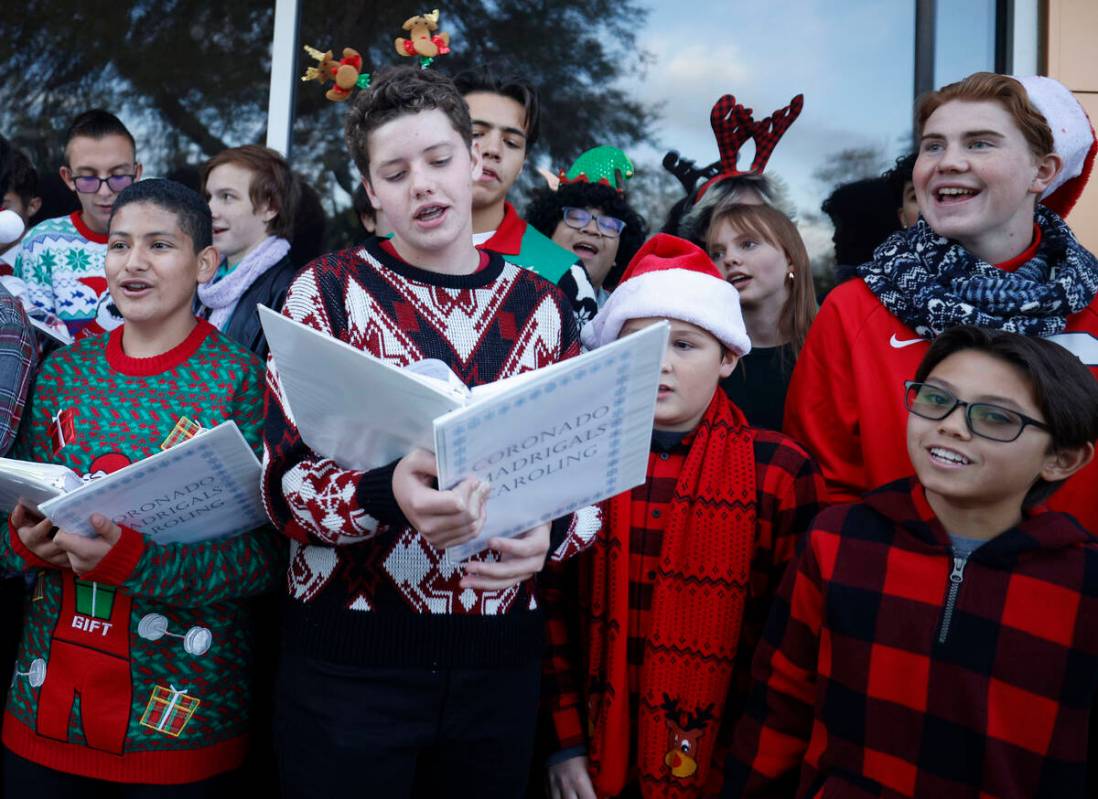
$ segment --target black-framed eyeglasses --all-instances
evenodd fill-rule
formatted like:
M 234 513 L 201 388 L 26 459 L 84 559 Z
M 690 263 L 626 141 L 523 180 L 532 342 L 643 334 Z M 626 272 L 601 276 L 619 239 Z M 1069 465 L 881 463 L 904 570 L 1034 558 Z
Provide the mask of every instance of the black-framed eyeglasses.
M 92 175 L 72 176 L 77 193 L 93 194 L 98 192 L 103 183 L 107 184 L 109 189 L 114 193 L 119 193 L 132 184 L 136 177 L 136 174 L 112 175 L 105 178 Z
M 593 214 L 584 208 L 562 207 L 562 217 L 566 225 L 575 229 L 583 229 L 591 220 L 595 218 L 598 231 L 601 235 L 612 238 L 618 238 L 626 225 L 624 221 L 612 216 Z
M 963 401 L 941 386 L 913 381 L 905 381 L 905 406 L 912 414 L 931 420 L 943 420 L 959 406 L 963 407 L 967 427 L 974 435 L 1000 442 L 1010 442 L 1016 440 L 1027 426 L 1033 426 L 1046 432 L 1051 429 L 1044 423 L 1013 410 L 995 404 Z

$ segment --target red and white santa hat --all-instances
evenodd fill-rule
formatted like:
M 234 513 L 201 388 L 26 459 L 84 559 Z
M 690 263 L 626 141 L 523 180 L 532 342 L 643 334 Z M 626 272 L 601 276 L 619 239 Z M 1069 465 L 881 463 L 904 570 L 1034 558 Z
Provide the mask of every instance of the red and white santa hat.
M 1093 169 L 1098 147 L 1094 129 L 1083 107 L 1068 88 L 1055 79 L 1041 76 L 1015 77 L 1025 88 L 1029 100 L 1044 117 L 1053 134 L 1054 150 L 1063 160 L 1063 169 L 1042 195 L 1041 202 L 1062 217 L 1066 217 L 1081 195 Z
M 684 239 L 663 233 L 651 237 L 635 254 L 618 285 L 594 319 L 582 331 L 584 345 L 592 349 L 616 340 L 624 324 L 632 319 L 654 317 L 681 320 L 705 329 L 729 349 L 740 356 L 747 354 L 752 347 L 741 314 L 738 291 L 724 279 L 704 250 Z

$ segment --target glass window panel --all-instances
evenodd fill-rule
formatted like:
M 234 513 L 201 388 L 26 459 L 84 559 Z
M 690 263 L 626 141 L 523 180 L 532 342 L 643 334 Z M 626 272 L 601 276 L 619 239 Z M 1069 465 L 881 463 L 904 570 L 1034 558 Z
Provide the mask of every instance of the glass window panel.
M 709 110 L 718 97 L 728 92 L 753 109 L 757 120 L 788 104 L 796 93 L 804 93 L 804 110 L 777 147 L 765 172 L 783 179 L 798 214 L 799 227 L 817 267 L 825 267 L 832 253 L 832 227 L 819 206 L 838 183 L 878 174 L 910 147 L 914 82 L 914 3 L 871 0 L 776 0 L 766 3 L 714 0 L 692 3 L 688 14 L 678 4 L 649 0 L 650 17 L 637 42 L 655 57 L 646 74 L 625 84 L 645 104 L 663 103 L 663 117 L 653 133 L 659 146 L 640 148 L 635 154 L 639 172 L 659 168 L 659 159 L 668 148 L 705 165 L 717 159 L 718 151 L 709 123 Z M 740 159 L 740 169 L 749 167 L 753 154 L 749 143 Z M 704 35 L 699 35 L 698 20 L 708 20 Z M 649 219 L 657 229 L 663 219 Z
M 970 74 L 980 71 L 993 71 L 995 63 L 995 40 L 996 0 L 940 0 L 937 4 L 935 60 L 935 86 L 938 87 L 961 79 Z

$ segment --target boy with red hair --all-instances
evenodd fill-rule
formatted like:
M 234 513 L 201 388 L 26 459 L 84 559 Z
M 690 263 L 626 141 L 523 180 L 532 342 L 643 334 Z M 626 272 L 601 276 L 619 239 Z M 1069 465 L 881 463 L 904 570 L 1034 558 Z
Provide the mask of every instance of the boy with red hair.
M 861 279 L 849 280 L 830 293 L 808 335 L 789 386 L 784 429 L 808 448 L 820 462 L 832 500 L 853 500 L 869 489 L 911 473 L 912 466 L 901 444 L 904 411 L 892 388 L 912 373 L 935 337 L 954 325 L 971 324 L 1049 338 L 1072 351 L 1098 376 L 1098 260 L 1081 246 L 1064 220 L 1088 180 L 1098 146 L 1084 110 L 1066 87 L 1047 77 L 1020 78 L 979 72 L 922 98 L 918 107 L 920 142 L 913 178 L 922 220 L 892 235 L 858 271 Z M 1072 513 L 1089 529 L 1098 529 L 1098 505 L 1093 496 L 1098 467 L 1092 465 L 1075 476 L 1052 500 L 1052 507 Z

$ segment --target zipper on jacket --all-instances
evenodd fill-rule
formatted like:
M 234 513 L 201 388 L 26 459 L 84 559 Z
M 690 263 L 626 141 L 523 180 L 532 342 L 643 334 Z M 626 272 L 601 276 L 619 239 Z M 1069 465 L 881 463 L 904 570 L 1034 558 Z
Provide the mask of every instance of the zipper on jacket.
M 953 556 L 953 568 L 949 578 L 950 583 L 946 599 L 941 628 L 938 639 L 939 644 L 944 644 L 947 639 L 957 598 L 964 576 L 964 572 L 968 558 Z

